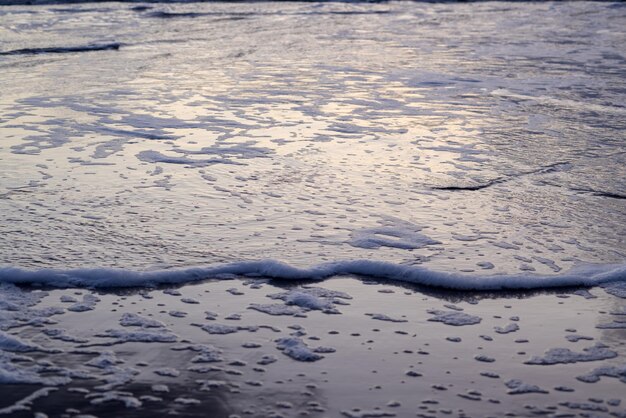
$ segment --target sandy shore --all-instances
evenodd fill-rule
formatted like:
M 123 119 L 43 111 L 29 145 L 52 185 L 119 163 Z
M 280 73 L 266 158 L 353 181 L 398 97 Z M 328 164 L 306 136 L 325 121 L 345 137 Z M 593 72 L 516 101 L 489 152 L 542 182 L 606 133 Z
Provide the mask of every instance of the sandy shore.
M 165 413 L 184 416 L 319 417 L 438 416 L 624 416 L 624 385 L 626 381 L 624 300 L 599 289 L 561 289 L 549 292 L 515 293 L 474 293 L 442 292 L 393 283 L 373 283 L 345 276 L 318 283 L 285 284 L 263 280 L 235 280 L 212 281 L 176 288 L 135 291 L 95 292 L 75 289 L 34 291 L 4 288 L 5 299 L 17 304 L 28 300 L 31 306 L 13 318 L 11 309 L 3 309 L 4 349 L 21 358 L 3 359 L 0 376 L 44 383 L 3 385 L 0 413 L 31 417 L 35 411 L 51 416 L 88 414 L 98 416 L 152 416 Z M 7 345 L 7 338 L 18 338 L 22 345 Z

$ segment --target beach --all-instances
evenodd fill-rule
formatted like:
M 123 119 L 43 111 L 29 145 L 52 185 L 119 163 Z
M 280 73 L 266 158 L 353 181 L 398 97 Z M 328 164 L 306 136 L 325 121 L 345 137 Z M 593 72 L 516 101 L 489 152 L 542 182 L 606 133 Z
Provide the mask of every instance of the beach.
M 0 395 L 0 415 L 44 416 L 379 417 L 626 416 L 624 392 L 626 380 L 626 225 L 625 76 L 626 7 L 621 2 L 324 2 L 78 3 L 0 4 Z

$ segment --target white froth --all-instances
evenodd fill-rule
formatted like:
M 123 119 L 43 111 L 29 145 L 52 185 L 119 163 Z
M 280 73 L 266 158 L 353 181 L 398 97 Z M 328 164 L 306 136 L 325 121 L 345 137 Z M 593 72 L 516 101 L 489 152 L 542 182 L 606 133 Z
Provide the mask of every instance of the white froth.
M 525 364 L 538 365 L 547 365 L 594 361 L 614 358 L 619 354 L 609 349 L 604 345 L 599 343 L 590 347 L 584 348 L 582 353 L 572 351 L 566 348 L 553 348 L 548 350 L 543 357 L 537 356 L 525 362 Z
M 296 306 L 291 306 L 280 304 L 261 304 L 253 303 L 249 305 L 248 309 L 251 309 L 271 315 L 276 316 L 284 315 L 291 316 L 303 316 L 302 309 Z
M 368 249 L 374 249 L 382 247 L 389 247 L 403 249 L 418 249 L 430 245 L 440 244 L 440 242 L 432 239 L 414 230 L 407 230 L 402 228 L 386 226 L 388 227 L 378 227 L 355 231 L 351 235 L 351 240 L 347 242 L 353 246 Z
M 152 319 L 143 317 L 137 314 L 131 313 L 124 313 L 120 321 L 120 325 L 125 326 L 136 326 L 144 328 L 162 328 L 165 326 L 162 322 Z
M 494 327 L 495 332 L 501 334 L 505 334 L 515 332 L 519 330 L 519 325 L 515 323 L 511 323 L 504 327 L 500 327 L 498 326 Z
M 56 388 L 52 388 L 46 387 L 37 390 L 31 394 L 24 398 L 14 403 L 13 405 L 0 409 L 0 415 L 12 414 L 21 411 L 29 411 L 31 408 L 33 402 L 38 398 L 48 396 L 49 393 L 57 390 Z
M 191 268 L 148 271 L 136 271 L 106 268 L 59 270 L 52 269 L 30 270 L 13 267 L 0 267 L 0 282 L 16 284 L 35 284 L 59 287 L 132 287 L 151 286 L 161 284 L 176 284 L 199 281 L 219 277 L 226 274 L 260 276 L 277 279 L 292 280 L 320 280 L 334 276 L 351 274 L 389 280 L 394 280 L 429 286 L 466 290 L 531 289 L 571 286 L 592 286 L 626 281 L 626 265 L 582 265 L 567 272 L 553 275 L 511 274 L 487 275 L 483 276 L 433 271 L 423 267 L 402 265 L 379 261 L 365 260 L 341 261 L 317 265 L 307 269 L 294 267 L 276 260 L 260 260 Z M 91 305 L 94 300 L 87 298 L 81 303 Z
M 389 316 L 385 314 L 377 313 L 366 313 L 366 315 L 371 317 L 372 319 L 391 322 L 409 322 L 405 319 L 399 318 L 394 318 Z
M 32 360 L 0 350 L 0 384 L 33 384 L 57 386 L 69 383 L 72 380 L 68 377 L 62 376 L 50 376 L 42 374 L 46 371 L 46 367 L 37 364 L 30 366 L 21 363 L 25 360 Z M 15 364 L 14 361 L 20 361 Z
M 92 359 L 86 363 L 84 363 L 88 366 L 103 369 L 109 369 L 119 364 L 123 363 L 123 361 L 117 358 L 116 354 L 112 351 L 103 351 L 99 356 Z
M 222 355 L 222 351 L 218 348 L 208 344 L 189 344 L 173 347 L 171 349 L 178 350 L 189 350 L 198 354 L 191 359 L 191 363 L 208 363 L 219 362 L 223 361 Z
M 510 390 L 506 392 L 513 395 L 517 394 L 540 393 L 546 394 L 548 391 L 543 389 L 538 386 L 530 384 L 527 384 L 518 379 L 513 379 L 506 382 L 505 384 Z
M 278 350 L 281 350 L 286 355 L 297 361 L 313 362 L 322 359 L 323 355 L 317 354 L 306 345 L 300 338 L 294 337 L 289 337 L 276 340 Z
M 41 348 L 30 343 L 28 343 L 15 336 L 8 334 L 4 331 L 0 331 L 0 350 L 3 350 L 13 352 L 25 352 L 41 350 Z
M 91 294 L 87 294 L 83 296 L 82 301 L 74 303 L 74 304 L 67 308 L 69 311 L 78 312 L 82 312 L 91 310 L 95 309 L 96 303 L 101 300 L 95 296 Z
M 597 368 L 585 375 L 575 377 L 580 381 L 587 383 L 595 383 L 599 381 L 601 377 L 610 377 L 619 379 L 622 383 L 626 383 L 626 365 L 619 366 L 606 366 Z
M 114 338 L 116 343 L 135 342 L 144 342 L 148 343 L 153 342 L 177 342 L 178 337 L 166 329 L 161 329 L 153 331 L 141 330 L 143 331 L 130 331 L 119 329 L 108 329 L 101 333 L 96 334 L 97 337 Z
M 107 391 L 99 393 L 90 394 L 85 397 L 91 398 L 90 404 L 97 405 L 114 401 L 121 402 L 125 407 L 130 408 L 138 408 L 142 406 L 142 402 L 131 394 L 127 392 L 107 390 Z
M 226 325 L 220 324 L 207 324 L 201 326 L 201 330 L 202 329 L 210 334 L 218 334 L 220 335 L 234 333 L 240 330 L 240 328 L 235 326 Z
M 459 326 L 468 325 L 472 325 L 480 323 L 482 319 L 477 316 L 467 314 L 462 312 L 456 311 L 428 310 L 427 312 L 432 315 L 435 315 L 427 320 L 435 322 L 441 322 L 447 325 Z

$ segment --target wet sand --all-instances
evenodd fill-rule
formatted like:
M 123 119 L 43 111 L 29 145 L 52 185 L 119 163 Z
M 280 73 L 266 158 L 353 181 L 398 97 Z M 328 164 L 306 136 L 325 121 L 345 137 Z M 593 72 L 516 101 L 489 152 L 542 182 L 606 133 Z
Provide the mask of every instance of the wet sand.
M 16 416 L 32 416 L 34 411 L 56 416 L 65 410 L 69 417 L 78 413 L 99 416 L 144 416 L 169 413 L 184 416 L 320 417 L 433 416 L 585 416 L 622 416 L 624 409 L 625 302 L 601 289 L 558 289 L 550 292 L 478 293 L 445 292 L 394 283 L 366 282 L 353 277 L 342 277 L 318 283 L 304 282 L 289 284 L 253 279 L 213 281 L 171 289 L 128 291 L 50 290 L 33 309 L 60 307 L 64 312 L 47 317 L 52 323 L 32 322 L 28 327 L 15 320 L 9 333 L 52 352 L 21 352 L 33 360 L 13 362 L 20 367 L 51 362 L 41 376 L 71 376 L 71 381 L 26 405 Z M 3 385 L 3 409 L 41 388 L 36 385 Z M 88 310 L 69 311 L 87 295 L 96 295 Z M 617 377 L 589 375 L 594 369 L 613 366 Z M 54 339 L 53 329 L 62 329 L 76 341 Z

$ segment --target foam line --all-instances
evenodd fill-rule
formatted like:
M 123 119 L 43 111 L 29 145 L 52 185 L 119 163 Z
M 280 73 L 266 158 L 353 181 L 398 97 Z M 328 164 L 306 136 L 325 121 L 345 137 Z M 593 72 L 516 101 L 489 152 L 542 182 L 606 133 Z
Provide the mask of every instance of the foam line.
M 581 265 L 561 274 L 553 275 L 535 275 L 527 274 L 473 275 L 432 271 L 423 267 L 408 266 L 379 261 L 363 260 L 341 261 L 321 264 L 308 268 L 297 268 L 276 260 L 259 260 L 238 262 L 198 267 L 149 271 L 136 271 L 120 269 L 97 268 L 64 270 L 58 269 L 31 270 L 14 267 L 0 267 L 0 283 L 29 284 L 58 287 L 80 287 L 95 288 L 118 287 L 141 287 L 195 282 L 227 275 L 254 276 L 285 280 L 320 280 L 334 276 L 345 275 L 356 275 L 387 280 L 399 281 L 434 287 L 463 290 L 535 289 L 574 286 L 594 286 L 611 282 L 626 281 L 626 264 L 612 265 Z

